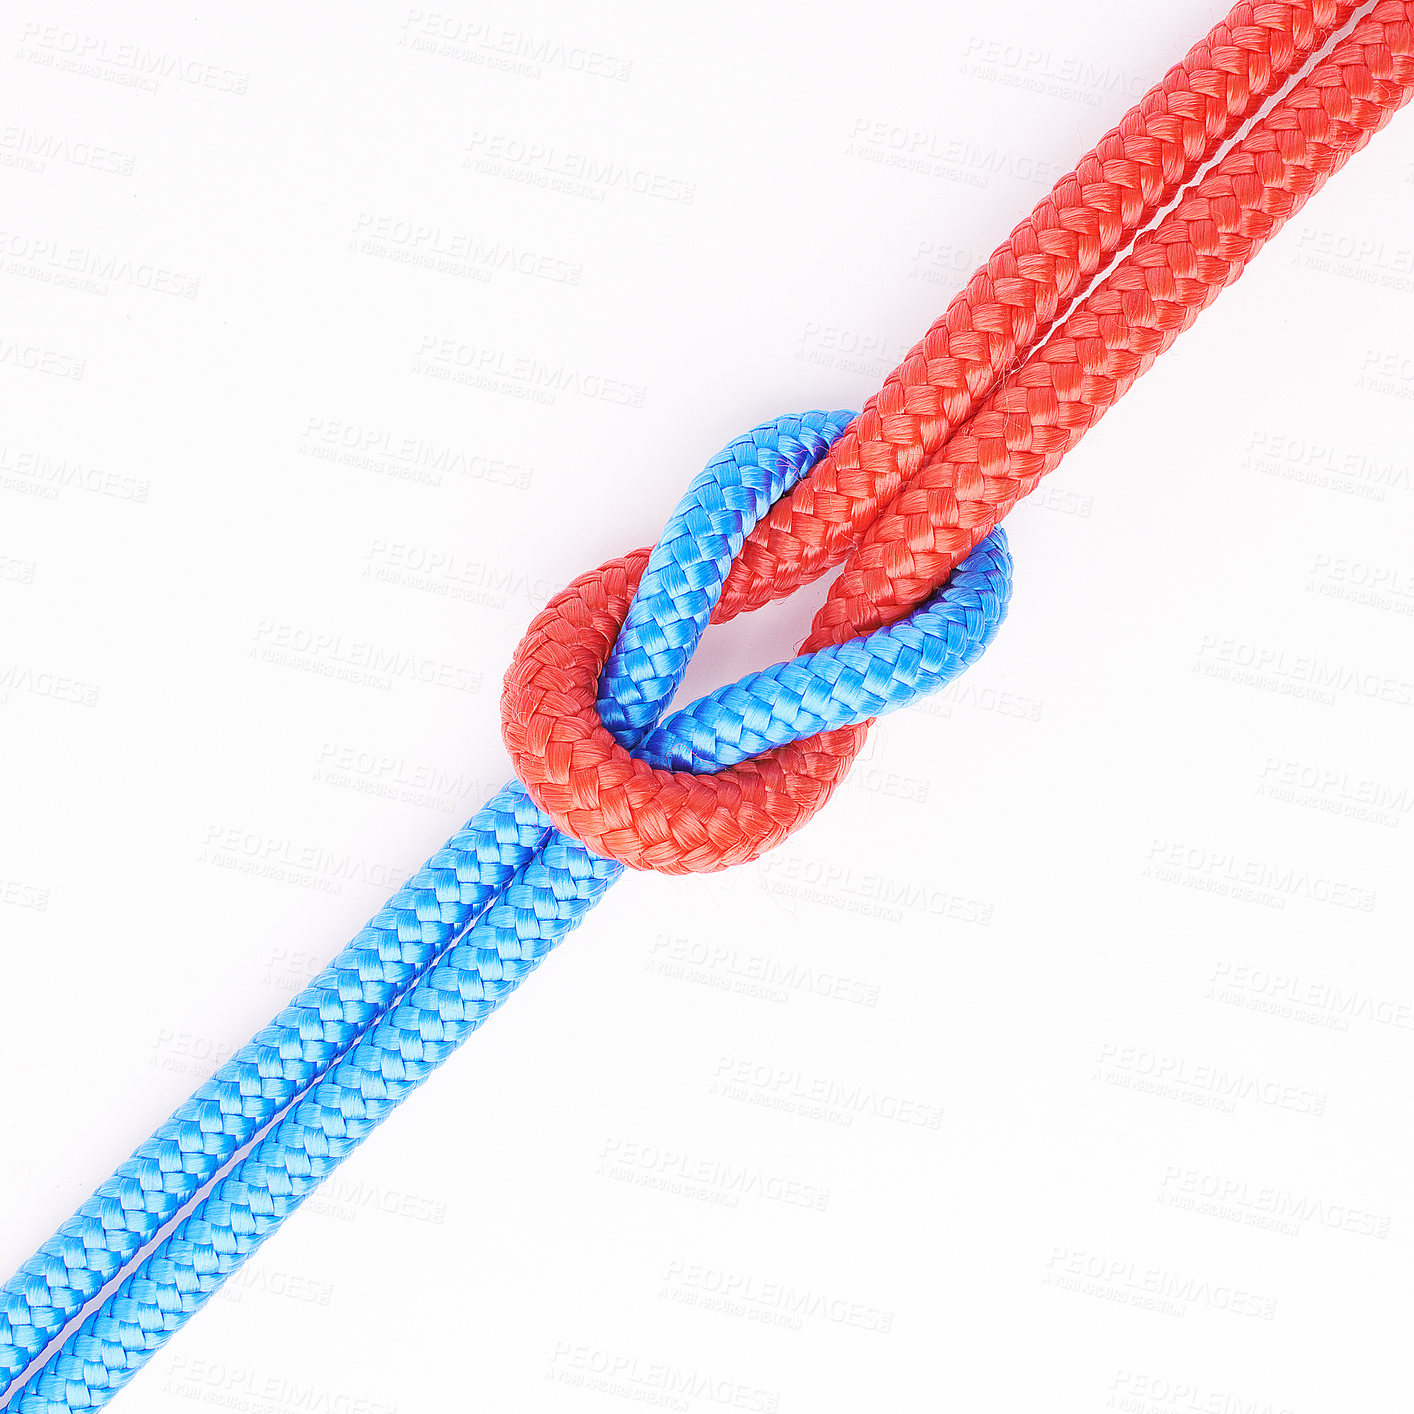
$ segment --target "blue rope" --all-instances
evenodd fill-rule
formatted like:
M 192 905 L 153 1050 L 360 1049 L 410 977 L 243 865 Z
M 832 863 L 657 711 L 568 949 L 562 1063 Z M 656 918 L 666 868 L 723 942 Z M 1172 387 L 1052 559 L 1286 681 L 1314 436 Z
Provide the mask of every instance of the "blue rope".
M 69 1336 L 10 1407 L 24 1414 L 99 1408 L 112 1397 L 343 1158 L 508 997 L 623 871 L 557 831 L 514 781 L 502 790 L 403 887 L 328 968 L 164 1124 L 0 1291 L 0 1395 L 24 1373 L 54 1336 L 244 1147 L 268 1128 L 257 1144 Z M 944 684 L 974 662 L 994 636 L 1009 600 L 1011 562 L 1000 530 L 979 545 L 945 588 L 900 625 L 745 677 L 659 722 L 704 631 L 729 566 L 755 522 L 819 460 L 850 420 L 847 413 L 779 418 L 732 442 L 694 481 L 656 546 L 601 684 L 603 720 L 619 741 L 655 765 L 700 771 L 718 769 L 769 748 L 895 709 Z

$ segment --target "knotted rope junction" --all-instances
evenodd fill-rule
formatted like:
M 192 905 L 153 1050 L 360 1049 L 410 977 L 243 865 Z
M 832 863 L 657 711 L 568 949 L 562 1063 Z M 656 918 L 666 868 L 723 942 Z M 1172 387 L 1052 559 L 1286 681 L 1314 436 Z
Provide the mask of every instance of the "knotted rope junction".
M 504 732 L 522 782 L 506 787 L 421 868 L 323 972 L 139 1148 L 0 1291 L 0 1398 L 24 1414 L 102 1407 L 337 1164 L 499 1006 L 629 865 L 683 873 L 721 868 L 766 850 L 820 808 L 859 750 L 868 720 L 948 681 L 983 652 L 1007 608 L 1011 565 L 997 525 L 1314 192 L 1408 100 L 1414 81 L 1414 0 L 1382 0 L 1190 190 L 1195 174 L 1364 7 L 1325 0 L 1241 4 L 1108 134 L 1009 237 L 855 419 L 824 412 L 777 420 L 732 443 L 693 484 L 658 544 L 578 579 L 534 621 L 506 678 Z M 664 716 L 705 625 L 773 600 L 843 563 L 800 656 Z M 152 1241 L 210 1185 L 210 1190 L 157 1247 Z M 103 1299 L 50 1351 L 63 1329 L 100 1294 Z

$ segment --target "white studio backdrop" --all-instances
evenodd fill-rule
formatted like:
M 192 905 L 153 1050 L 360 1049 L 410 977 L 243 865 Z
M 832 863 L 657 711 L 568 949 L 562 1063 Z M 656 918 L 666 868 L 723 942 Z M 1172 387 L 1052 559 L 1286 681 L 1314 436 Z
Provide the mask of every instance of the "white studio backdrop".
M 1334 180 L 1014 517 L 1015 605 L 985 661 L 929 706 L 888 718 L 832 806 L 760 865 L 706 878 L 629 877 L 498 1017 L 344 1167 L 115 1405 L 147 1414 L 498 1411 L 935 1409 L 1319 1414 L 1384 1405 L 1403 1376 L 1411 1253 L 1414 725 L 1414 117 L 1404 113 Z M 0 439 L 3 758 L 0 1266 L 11 1272 L 152 1127 L 281 1005 L 510 771 L 497 725 L 499 678 L 532 613 L 570 577 L 653 537 L 689 478 L 729 438 L 782 411 L 859 406 L 1007 230 L 1223 12 L 1214 0 L 712 7 L 475 3 L 435 13 L 389 4 L 10 8 L 0 112 Z M 710 635 L 688 683 L 697 692 L 791 651 L 822 591 Z

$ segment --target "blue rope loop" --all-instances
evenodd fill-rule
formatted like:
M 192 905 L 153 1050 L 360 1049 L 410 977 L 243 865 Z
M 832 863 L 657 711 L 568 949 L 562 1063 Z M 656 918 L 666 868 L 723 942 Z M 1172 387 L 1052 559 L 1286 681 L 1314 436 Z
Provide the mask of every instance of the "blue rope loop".
M 784 416 L 759 425 L 730 443 L 696 476 L 677 504 L 651 554 L 618 639 L 601 675 L 599 710 L 604 725 L 626 749 L 637 744 L 633 735 L 654 727 L 679 686 L 717 602 L 729 570 L 750 531 L 822 458 L 855 417 L 850 411 Z
M 997 527 L 958 567 L 949 581 L 902 622 L 746 676 L 690 704 L 655 726 L 681 684 L 738 552 L 759 520 L 820 462 L 853 419 L 853 412 L 813 412 L 776 418 L 735 439 L 698 474 L 675 509 L 651 554 L 620 635 L 602 673 L 597 704 L 602 721 L 619 743 L 653 766 L 704 774 L 724 769 L 769 749 L 899 709 L 949 683 L 988 648 L 1010 605 L 1013 566 L 1004 531 Z
M 1012 584 L 1012 561 L 1004 534 L 998 527 L 957 568 L 949 582 L 904 621 L 748 675 L 677 712 L 671 722 L 647 734 L 637 753 L 671 768 L 698 773 L 719 770 L 786 743 L 801 740 L 845 722 L 856 722 L 893 712 L 939 690 L 975 663 L 992 641 L 1009 607 Z
M 0 1398 L 29 1373 L 50 1342 L 111 1279 L 126 1274 L 43 1363 L 8 1408 L 19 1414 L 56 1414 L 104 1407 L 363 1139 L 507 999 L 624 872 L 557 830 L 512 781 L 429 859 L 324 971 L 168 1119 L 0 1290 Z M 767 423 L 733 442 L 694 482 L 664 532 L 601 681 L 605 723 L 621 742 L 655 765 L 709 772 L 773 746 L 894 709 L 944 685 L 980 656 L 1006 613 L 1012 562 L 999 531 L 980 544 L 942 591 L 898 625 L 742 678 L 663 718 L 743 540 L 770 505 L 813 467 L 850 420 L 847 413 L 811 413 Z M 210 1194 L 155 1248 L 157 1232 L 214 1179 Z M 223 1174 L 240 1149 L 251 1151 Z

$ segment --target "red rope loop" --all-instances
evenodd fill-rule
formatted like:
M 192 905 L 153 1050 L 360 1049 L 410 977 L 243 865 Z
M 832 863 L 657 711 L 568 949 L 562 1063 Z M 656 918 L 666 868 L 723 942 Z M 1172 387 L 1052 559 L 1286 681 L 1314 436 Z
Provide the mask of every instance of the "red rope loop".
M 749 861 L 787 837 L 824 805 L 860 750 L 869 724 L 835 730 L 772 751 L 707 776 L 659 770 L 630 755 L 602 725 L 596 703 L 599 677 L 619 634 L 650 552 L 644 548 L 580 577 L 537 614 L 514 656 L 503 693 L 503 728 L 516 771 L 532 797 L 562 830 L 579 838 L 595 852 L 637 868 L 672 873 L 709 872 Z
M 1137 233 L 1274 88 L 1351 16 L 1354 4 L 1307 3 L 1242 5 L 1050 194 L 968 286 L 811 475 L 758 526 L 735 564 L 714 618 L 720 620 L 789 592 L 849 557 L 804 646 L 816 649 L 896 621 L 929 594 L 1017 501 L 1027 495 L 1320 185 L 1406 102 L 1414 85 L 1414 0 L 1382 0 L 1341 45 L 1248 133 L 1041 344 L 1044 334 L 1079 286 Z M 696 873 L 755 858 L 828 800 L 862 743 L 863 727 L 828 733 L 710 776 L 655 771 L 617 746 L 597 718 L 596 685 L 644 564 L 643 551 L 578 580 L 537 618 L 515 655 L 503 700 L 503 722 L 517 771 L 540 808 L 596 851 L 641 868 Z

